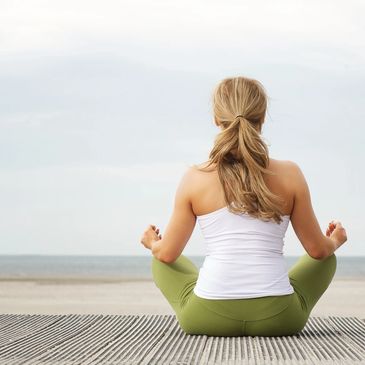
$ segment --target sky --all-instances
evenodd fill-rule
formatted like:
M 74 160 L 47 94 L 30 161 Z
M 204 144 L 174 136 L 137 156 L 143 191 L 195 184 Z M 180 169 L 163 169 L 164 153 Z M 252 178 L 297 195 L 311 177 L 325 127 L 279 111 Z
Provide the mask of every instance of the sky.
M 70 1 L 2 0 L 0 7 L 0 254 L 152 255 L 139 241 L 143 231 L 150 224 L 158 225 L 162 234 L 171 216 L 176 188 L 183 174 L 190 165 L 206 161 L 218 130 L 213 123 L 211 96 L 214 86 L 226 77 L 245 76 L 257 79 L 264 85 L 269 97 L 269 106 L 262 134 L 272 158 L 295 161 L 302 169 L 310 189 L 314 210 L 323 232 L 331 219 L 339 219 L 347 230 L 348 241 L 335 252 L 341 256 L 365 255 L 364 234 L 364 213 L 365 173 L 362 167 L 365 154 L 365 112 L 363 103 L 365 88 L 365 3 L 359 0 L 339 1 L 262 1 L 224 0 L 180 1 Z M 189 255 L 204 255 L 205 249 L 198 223 L 183 253 Z M 290 224 L 285 239 L 284 254 L 299 255 L 305 252 Z

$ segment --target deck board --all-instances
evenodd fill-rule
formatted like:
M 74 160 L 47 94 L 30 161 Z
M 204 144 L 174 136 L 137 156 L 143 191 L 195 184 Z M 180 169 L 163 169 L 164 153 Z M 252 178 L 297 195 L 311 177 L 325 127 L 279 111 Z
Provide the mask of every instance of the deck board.
M 246 364 L 250 365 L 273 364 L 365 364 L 365 320 L 355 317 L 310 317 L 305 328 L 298 335 L 278 337 L 222 337 L 186 335 L 180 327 L 174 315 L 56 315 L 2 314 L 0 318 L 0 365 L 23 364 L 81 364 L 85 365 L 104 364 L 137 364 L 141 365 L 158 364 L 200 364 Z

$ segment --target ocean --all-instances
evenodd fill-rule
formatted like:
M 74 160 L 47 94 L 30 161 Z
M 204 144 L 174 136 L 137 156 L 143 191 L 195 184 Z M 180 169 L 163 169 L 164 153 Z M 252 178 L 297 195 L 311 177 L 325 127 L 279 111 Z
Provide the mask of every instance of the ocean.
M 137 279 L 152 279 L 151 268 L 151 256 L 57 256 L 35 255 L 0 255 L 0 280 L 9 279 L 85 279 L 108 279 L 112 280 Z M 365 279 L 365 256 L 347 257 L 337 256 L 337 267 L 335 278 L 353 278 L 353 277 Z M 191 256 L 187 255 L 196 265 L 198 268 L 202 266 L 204 260 L 204 256 Z M 292 266 L 300 256 L 284 256 L 288 269 Z

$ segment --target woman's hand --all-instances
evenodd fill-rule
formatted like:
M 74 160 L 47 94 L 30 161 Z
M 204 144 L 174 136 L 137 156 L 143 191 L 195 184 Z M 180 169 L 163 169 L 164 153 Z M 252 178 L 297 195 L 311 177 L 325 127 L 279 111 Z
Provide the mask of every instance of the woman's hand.
M 326 232 L 326 236 L 332 239 L 340 246 L 347 241 L 347 236 L 345 228 L 342 225 L 338 220 L 332 220 L 329 224 L 327 229 Z
M 155 225 L 149 225 L 144 232 L 142 236 L 140 241 L 147 249 L 151 249 L 152 243 L 153 241 L 157 241 L 163 238 L 160 233 L 159 235 L 159 229 L 158 227 L 157 229 Z
M 326 232 L 326 236 L 329 237 L 330 237 L 330 236 L 333 231 L 335 227 L 334 223 L 333 222 L 332 220 L 328 225 Z

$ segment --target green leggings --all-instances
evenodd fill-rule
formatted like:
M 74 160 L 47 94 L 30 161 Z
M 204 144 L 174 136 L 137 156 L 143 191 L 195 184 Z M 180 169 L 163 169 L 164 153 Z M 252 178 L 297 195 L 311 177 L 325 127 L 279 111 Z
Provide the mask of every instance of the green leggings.
M 286 295 L 239 299 L 208 299 L 197 297 L 193 291 L 198 277 L 198 269 L 185 255 L 180 255 L 178 259 L 172 263 L 163 263 L 152 256 L 152 272 L 154 281 L 175 312 L 179 325 L 186 334 L 195 335 L 220 336 L 283 336 L 296 334 L 304 328 L 310 313 L 316 303 L 328 287 L 336 271 L 337 261 L 335 254 L 321 260 L 312 258 L 307 254 L 303 254 L 289 271 L 290 282 L 294 289 L 294 293 Z

